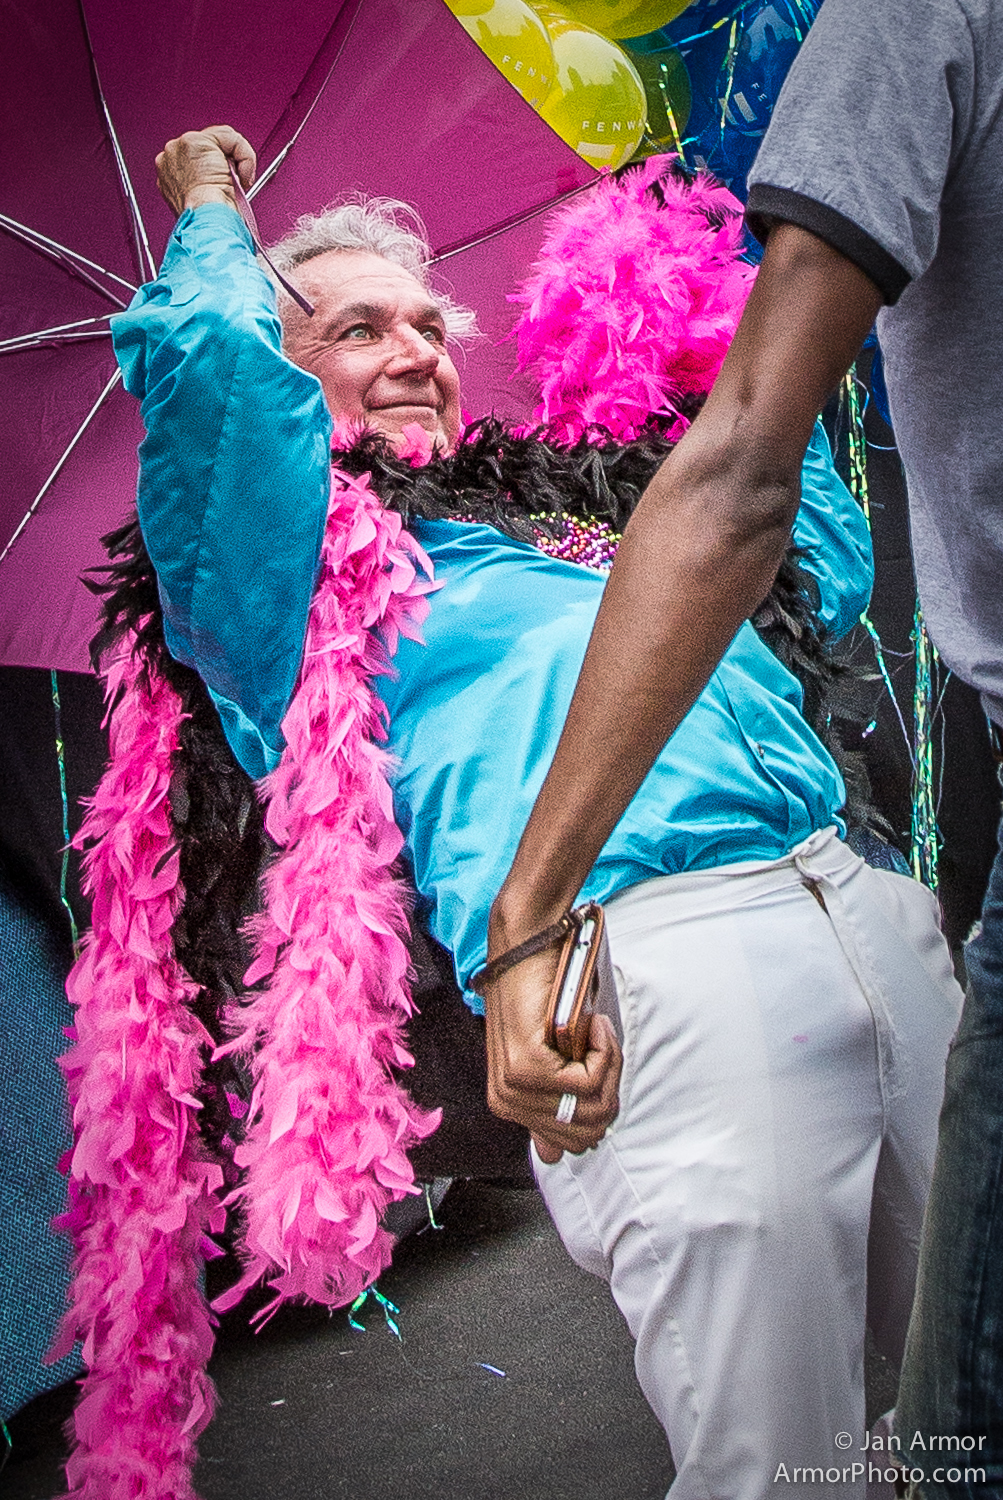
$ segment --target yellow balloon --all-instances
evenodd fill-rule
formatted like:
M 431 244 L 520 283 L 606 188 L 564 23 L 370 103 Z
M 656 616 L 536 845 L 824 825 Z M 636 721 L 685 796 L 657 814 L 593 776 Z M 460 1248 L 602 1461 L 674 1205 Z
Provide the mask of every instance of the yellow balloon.
M 619 167 L 634 154 L 645 129 L 646 105 L 643 83 L 623 50 L 608 39 L 557 9 L 538 7 L 549 34 L 557 70 L 557 83 L 538 113 L 580 156 L 595 167 Z
M 639 6 L 635 1 L 634 7 L 625 19 L 626 29 L 616 32 L 617 37 L 640 37 L 670 24 L 687 8 L 692 0 L 644 0 Z
M 688 72 L 680 53 L 673 48 L 656 53 L 631 53 L 630 58 L 643 83 L 647 105 L 647 119 L 645 148 L 651 151 L 680 151 L 692 105 L 692 94 Z
M 556 68 L 547 30 L 533 9 L 523 0 L 446 0 L 446 4 L 478 46 L 534 109 L 538 109 L 553 88 L 556 80 Z
M 563 7 L 574 19 L 611 38 L 635 37 L 644 35 L 668 24 L 686 9 L 691 0 L 565 0 Z

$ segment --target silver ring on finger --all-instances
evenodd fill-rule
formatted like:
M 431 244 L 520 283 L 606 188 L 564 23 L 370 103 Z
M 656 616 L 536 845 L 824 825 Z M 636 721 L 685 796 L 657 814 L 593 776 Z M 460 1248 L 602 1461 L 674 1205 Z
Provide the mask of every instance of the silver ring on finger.
M 576 1095 L 566 1092 L 561 1095 L 555 1114 L 556 1122 L 567 1125 L 572 1122 L 576 1109 L 578 1100 Z

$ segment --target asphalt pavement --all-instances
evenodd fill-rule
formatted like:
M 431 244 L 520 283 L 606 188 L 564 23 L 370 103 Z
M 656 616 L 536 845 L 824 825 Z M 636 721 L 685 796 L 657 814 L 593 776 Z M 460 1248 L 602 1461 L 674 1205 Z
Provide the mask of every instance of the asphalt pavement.
M 220 1409 L 202 1439 L 196 1482 L 203 1500 L 523 1500 L 662 1500 L 673 1473 L 668 1447 L 635 1382 L 630 1338 L 604 1284 L 576 1268 L 559 1242 L 536 1191 L 465 1181 L 455 1183 L 435 1216 L 442 1229 L 427 1228 L 404 1239 L 378 1289 L 395 1306 L 401 1341 L 391 1332 L 384 1307 L 372 1296 L 358 1315 L 366 1331 L 352 1329 L 345 1312 L 286 1308 L 257 1336 L 239 1311 L 224 1319 L 212 1368 L 220 1394 Z M 9 1423 L 15 1448 L 0 1481 L 2 1500 L 49 1500 L 60 1493 L 61 1427 L 71 1408 L 74 1390 L 66 1385 L 33 1402 Z M 869 1422 L 894 1399 L 894 1373 L 873 1353 L 868 1360 Z

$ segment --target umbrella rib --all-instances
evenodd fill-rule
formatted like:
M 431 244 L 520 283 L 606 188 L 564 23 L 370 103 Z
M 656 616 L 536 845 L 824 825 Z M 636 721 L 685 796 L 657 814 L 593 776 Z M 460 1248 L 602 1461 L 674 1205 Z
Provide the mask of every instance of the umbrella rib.
M 0 354 L 12 352 L 47 344 L 66 342 L 82 338 L 109 337 L 111 331 L 107 326 L 99 329 L 92 326 L 96 324 L 107 323 L 108 314 L 51 327 L 12 337 L 0 341 Z
M 142 272 L 144 251 L 150 280 L 156 278 L 156 267 L 141 212 L 102 86 L 82 0 L 78 0 L 78 8 L 94 84 L 112 146 L 122 188 L 130 208 L 138 258 Z
M 559 206 L 577 195 L 594 187 L 603 177 L 597 174 L 594 178 L 554 198 L 498 223 L 485 231 L 466 240 L 447 246 L 431 255 L 425 265 L 434 265 L 465 251 L 479 246 L 510 230 L 518 227 L 541 214 Z
M 97 271 L 115 281 L 132 294 L 137 290 L 136 286 L 124 278 L 46 235 L 0 213 L 0 226 L 33 246 L 64 257 L 72 262 Z
M 52 486 L 98 411 L 121 378 L 121 370 L 117 368 L 88 413 L 37 494 L 0 555 L 0 565 L 5 560 L 36 511 L 41 501 Z
M 88 267 L 118 283 L 133 296 L 137 288 L 116 274 L 47 236 L 0 213 L 0 227 L 33 249 L 47 255 L 70 272 L 86 282 L 107 299 L 124 309 L 127 305 L 125 301 L 100 282 L 84 268 Z
M 247 194 L 248 199 L 253 198 L 271 179 L 279 169 L 309 121 L 319 102 L 338 64 L 352 34 L 362 7 L 363 0 L 356 0 L 356 7 L 337 52 L 317 92 L 304 117 L 291 138 L 256 181 Z M 337 24 L 337 16 L 331 27 Z

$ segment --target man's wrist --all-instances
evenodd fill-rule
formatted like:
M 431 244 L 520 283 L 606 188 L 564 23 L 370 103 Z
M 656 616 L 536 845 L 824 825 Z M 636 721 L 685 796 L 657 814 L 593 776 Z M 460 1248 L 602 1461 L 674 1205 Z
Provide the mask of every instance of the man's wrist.
M 221 186 L 210 184 L 203 184 L 192 188 L 185 195 L 183 209 L 187 210 L 194 209 L 210 203 L 226 206 L 236 211 L 236 203 L 232 191 Z
M 494 954 L 502 953 L 558 922 L 573 904 L 574 896 L 558 892 L 542 898 L 539 892 L 523 887 L 517 876 L 511 874 L 497 895 L 491 909 L 489 921 L 489 949 Z

